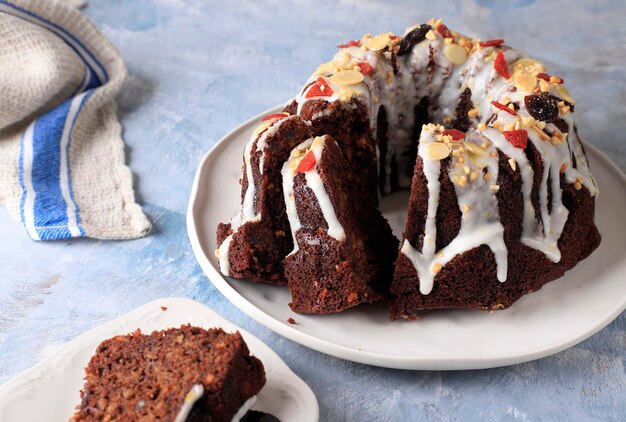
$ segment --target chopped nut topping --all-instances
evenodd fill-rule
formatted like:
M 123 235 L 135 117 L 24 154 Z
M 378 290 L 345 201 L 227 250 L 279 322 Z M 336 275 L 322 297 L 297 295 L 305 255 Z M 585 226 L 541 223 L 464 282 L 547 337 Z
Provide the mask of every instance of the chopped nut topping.
M 562 163 L 561 167 L 560 168 L 560 173 L 564 173 L 568 167 L 568 163 Z
M 517 170 L 516 169 L 516 163 L 515 159 L 511 158 L 508 161 L 509 164 L 513 171 Z
M 471 108 L 467 113 L 468 117 L 473 118 L 474 118 L 478 115 L 479 111 L 479 110 L 475 108 Z
M 550 85 L 548 82 L 541 80 L 539 82 L 539 90 L 542 92 L 548 92 L 550 89 Z
M 431 29 L 426 33 L 425 37 L 430 40 L 435 40 L 436 38 L 436 36 L 433 30 Z
M 434 274 L 438 274 L 441 270 L 442 269 L 442 265 L 440 263 L 436 263 L 432 265 L 431 272 Z
M 490 189 L 496 191 L 498 191 L 500 188 L 500 186 L 496 184 L 492 184 L 491 186 L 490 184 Z
M 480 122 L 482 123 L 479 123 L 477 127 L 478 127 L 479 130 L 484 130 L 482 131 L 486 130 L 487 126 L 484 122 Z

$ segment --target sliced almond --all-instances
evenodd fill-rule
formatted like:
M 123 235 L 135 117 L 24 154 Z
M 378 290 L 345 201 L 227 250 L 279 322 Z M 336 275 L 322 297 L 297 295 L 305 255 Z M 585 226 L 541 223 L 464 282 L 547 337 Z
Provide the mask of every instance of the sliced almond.
M 559 96 L 566 101 L 572 104 L 576 104 L 570 93 L 568 89 L 563 85 L 558 85 L 554 88 Z
M 379 34 L 368 41 L 367 46 L 371 51 L 379 51 L 383 49 L 388 46 L 391 40 L 388 34 Z
M 271 126 L 274 122 L 275 121 L 268 121 L 255 128 L 252 134 L 252 137 L 255 138 L 264 131 Z
M 354 85 L 358 84 L 363 81 L 364 77 L 362 73 L 358 71 L 354 70 L 344 70 L 346 71 L 341 71 L 334 74 L 330 77 L 330 81 L 334 84 L 341 86 Z
M 447 59 L 454 64 L 457 65 L 463 64 L 467 59 L 467 54 L 464 48 L 457 44 L 449 44 L 444 46 L 444 54 Z
M 514 85 L 520 90 L 527 92 L 533 92 L 537 84 L 537 79 L 534 75 L 527 73 L 517 73 L 513 78 Z
M 436 160 L 442 160 L 446 158 L 450 155 L 450 148 L 443 143 L 436 142 L 438 143 L 432 143 L 427 146 L 426 154 L 429 159 Z
M 524 58 L 516 60 L 513 65 L 513 71 L 529 73 L 535 76 L 540 73 L 545 71 L 545 67 L 542 63 L 530 58 Z
M 475 155 L 480 157 L 484 157 L 488 154 L 486 150 L 481 148 L 480 146 L 472 142 L 464 142 L 464 147 L 470 152 Z

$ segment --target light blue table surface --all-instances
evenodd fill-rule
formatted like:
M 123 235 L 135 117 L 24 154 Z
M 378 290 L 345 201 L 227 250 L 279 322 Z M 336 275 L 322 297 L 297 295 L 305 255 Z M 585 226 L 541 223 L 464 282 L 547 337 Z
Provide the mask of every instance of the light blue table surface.
M 34 244 L 4 210 L 0 211 L 0 383 L 31 366 L 83 332 L 161 296 L 182 296 L 199 300 L 269 344 L 318 395 L 322 421 L 415 420 L 444 421 L 520 420 L 568 421 L 623 420 L 626 416 L 626 318 L 624 314 L 592 338 L 562 353 L 533 362 L 498 369 L 455 372 L 414 372 L 384 369 L 340 360 L 308 349 L 283 338 L 255 322 L 228 302 L 210 283 L 197 264 L 186 236 L 185 213 L 193 175 L 202 156 L 225 134 L 246 119 L 293 96 L 316 66 L 334 54 L 334 46 L 367 32 L 402 31 L 407 25 L 423 22 L 433 16 L 443 17 L 450 28 L 486 39 L 504 36 L 509 43 L 532 53 L 565 78 L 578 103 L 576 109 L 581 134 L 610 155 L 623 171 L 626 167 L 626 24 L 625 1 L 401 1 L 397 2 L 345 0 L 339 1 L 279 1 L 91 0 L 85 12 L 121 51 L 130 73 L 124 92 L 118 98 L 130 165 L 136 177 L 137 194 L 156 229 L 145 239 L 119 242 L 84 240 Z

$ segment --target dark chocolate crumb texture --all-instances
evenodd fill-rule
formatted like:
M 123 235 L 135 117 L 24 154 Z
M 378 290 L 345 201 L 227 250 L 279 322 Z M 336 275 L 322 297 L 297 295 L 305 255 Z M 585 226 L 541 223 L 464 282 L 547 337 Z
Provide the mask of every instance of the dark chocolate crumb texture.
M 593 221 L 597 190 L 573 117 L 575 102 L 561 78 L 548 73 L 545 65 L 508 46 L 503 39 L 482 41 L 451 31 L 439 20 L 408 28 L 403 37 L 385 33 L 342 44 L 332 60 L 319 66 L 298 95 L 280 113 L 267 116 L 253 134 L 244 151 L 241 210 L 230 224 L 218 226 L 218 255 L 221 271 L 227 276 L 290 286 L 293 311 L 305 313 L 329 313 L 382 299 L 387 301 L 392 319 L 411 318 L 420 310 L 446 308 L 502 309 L 572 268 L 597 248 L 601 237 Z M 398 251 L 388 224 L 377 210 L 378 194 L 411 188 L 405 232 Z
M 187 325 L 182 327 L 153 332 L 149 335 L 142 335 L 139 330 L 129 335 L 117 336 L 101 342 L 86 369 L 86 381 L 81 393 L 81 401 L 71 421 L 136 421 L 153 420 L 180 422 L 193 421 L 228 422 L 241 419 L 265 383 L 265 373 L 262 363 L 250 354 L 246 344 L 239 333 L 229 334 L 220 329 L 203 329 Z

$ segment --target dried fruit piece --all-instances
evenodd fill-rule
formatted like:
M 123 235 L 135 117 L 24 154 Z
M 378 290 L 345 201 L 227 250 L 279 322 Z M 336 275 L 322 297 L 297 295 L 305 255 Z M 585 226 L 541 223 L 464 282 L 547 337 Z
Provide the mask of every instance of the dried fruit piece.
M 344 70 L 334 74 L 330 77 L 330 81 L 334 84 L 341 86 L 354 85 L 358 84 L 363 81 L 364 78 L 362 73 L 358 71 L 354 70 Z
M 373 71 L 372 67 L 369 62 L 360 62 L 359 61 L 358 66 L 360 70 L 363 75 L 370 75 Z
M 359 47 L 361 46 L 361 41 L 359 40 L 351 40 L 344 44 L 340 45 L 337 46 L 337 48 Z
M 450 154 L 450 148 L 443 143 L 439 142 L 435 142 L 427 145 L 426 154 L 429 159 L 436 160 L 441 160 L 447 158 Z
M 333 91 L 327 83 L 323 77 L 319 77 L 316 81 L 307 92 L 305 96 L 307 98 L 317 97 L 332 96 Z
M 444 54 L 447 59 L 454 64 L 457 65 L 463 64 L 467 59 L 467 52 L 464 48 L 457 44 L 447 44 L 444 48 Z
M 430 25 L 423 24 L 410 31 L 400 42 L 400 48 L 397 55 L 400 56 L 410 53 L 412 47 L 425 39 L 426 33 L 431 29 Z
M 517 148 L 524 149 L 527 147 L 527 143 L 528 139 L 527 132 L 526 130 L 514 130 L 510 131 L 506 131 L 502 132 L 504 136 L 513 146 Z
M 502 50 L 499 50 L 499 51 L 494 62 L 494 68 L 496 72 L 506 79 L 510 79 L 510 74 L 508 66 L 508 63 L 507 63 Z
M 300 173 L 304 173 L 309 171 L 314 167 L 316 163 L 316 159 L 314 154 L 313 151 L 309 151 L 302 159 L 298 165 L 296 169 L 296 172 Z
M 491 101 L 491 104 L 495 106 L 497 108 L 510 114 L 514 116 L 518 116 L 516 112 L 505 105 L 495 101 Z
M 504 44 L 504 39 L 492 39 L 494 40 L 489 40 L 482 42 L 481 42 L 478 44 L 482 47 L 487 47 L 498 46 Z
M 524 103 L 529 114 L 535 119 L 541 121 L 549 122 L 558 117 L 559 111 L 557 101 L 553 96 L 548 93 L 542 93 L 537 95 L 529 95 L 524 97 Z
M 549 82 L 552 80 L 550 79 L 555 77 L 553 76 L 543 72 L 536 74 L 537 77 L 545 81 Z M 559 80 L 558 84 L 562 84 L 564 83 L 564 79 L 562 78 L 558 78 Z
M 449 29 L 443 24 L 441 24 L 437 27 L 437 31 L 445 38 L 453 38 L 453 36 Z
M 465 133 L 459 130 L 455 129 L 447 129 L 442 132 L 442 135 L 446 136 L 447 135 L 451 136 L 453 140 L 457 141 L 465 138 Z
M 261 119 L 261 121 L 276 120 L 281 119 L 288 116 L 289 114 L 285 112 L 281 112 L 283 113 L 279 113 L 267 115 Z

